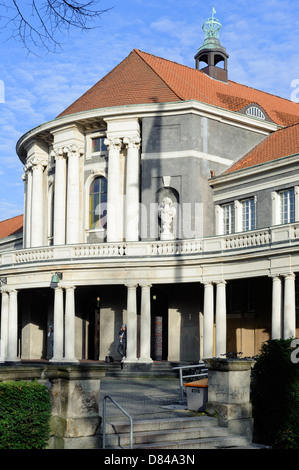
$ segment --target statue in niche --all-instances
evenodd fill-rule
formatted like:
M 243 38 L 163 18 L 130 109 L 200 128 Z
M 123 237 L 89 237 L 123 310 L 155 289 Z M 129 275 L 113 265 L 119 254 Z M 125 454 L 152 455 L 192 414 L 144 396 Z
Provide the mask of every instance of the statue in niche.
M 158 210 L 158 214 L 161 219 L 161 231 L 160 236 L 161 240 L 170 240 L 174 239 L 174 235 L 171 231 L 171 224 L 176 214 L 176 210 L 171 199 L 169 197 L 165 197 L 159 205 Z

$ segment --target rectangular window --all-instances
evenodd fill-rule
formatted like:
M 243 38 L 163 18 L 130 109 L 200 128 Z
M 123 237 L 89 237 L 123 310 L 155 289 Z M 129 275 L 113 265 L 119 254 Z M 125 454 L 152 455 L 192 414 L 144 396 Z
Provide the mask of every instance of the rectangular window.
M 294 189 L 288 189 L 290 190 L 285 190 L 280 192 L 279 194 L 280 202 L 280 223 L 283 224 L 291 223 L 295 221 L 295 194 Z
M 107 151 L 107 147 L 104 142 L 105 141 L 105 137 L 97 137 L 92 139 L 92 147 L 91 149 L 92 153 L 101 152 L 105 152 Z
M 225 204 L 222 206 L 223 214 L 223 234 L 230 234 L 235 232 L 235 218 L 234 207 L 234 203 L 228 203 L 230 204 Z
M 255 230 L 256 226 L 255 207 L 255 202 L 254 198 L 250 198 L 242 201 L 242 231 L 244 231 Z

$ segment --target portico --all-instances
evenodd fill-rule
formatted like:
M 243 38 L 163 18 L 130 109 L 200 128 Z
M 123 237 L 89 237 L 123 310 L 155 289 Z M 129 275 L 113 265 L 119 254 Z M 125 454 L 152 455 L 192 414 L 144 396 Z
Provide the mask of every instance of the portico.
M 47 263 L 53 263 L 53 258 L 44 255 L 48 251 L 43 250 L 44 261 L 39 260 L 40 272 L 34 270 L 35 261 L 42 252 L 38 247 L 26 251 L 27 261 L 21 261 L 23 255 L 20 251 L 15 266 L 17 275 L 7 278 L 7 283 L 1 287 L 1 341 L 5 346 L 5 360 L 11 363 L 21 359 L 46 358 L 43 347 L 46 330 L 45 325 L 54 324 L 54 355 L 51 362 L 75 362 L 84 358 L 104 360 L 106 355 L 116 354 L 118 342 L 118 329 L 122 323 L 126 323 L 128 331 L 128 345 L 126 363 L 151 363 L 153 359 L 151 349 L 152 331 L 152 291 L 156 292 L 156 286 L 160 286 L 168 300 L 168 360 L 175 361 L 220 356 L 228 352 L 227 347 L 232 331 L 230 326 L 234 313 L 227 298 L 227 287 L 242 274 L 242 262 L 236 264 L 238 271 L 232 269 L 232 255 L 227 253 L 227 263 L 223 257 L 221 266 L 209 264 L 209 258 L 201 251 L 205 263 L 198 263 L 198 254 L 180 256 L 180 278 L 185 281 L 181 282 L 177 276 L 177 255 L 157 255 L 150 257 L 145 266 L 138 242 L 136 255 L 132 257 L 134 244 L 124 244 L 124 250 L 112 256 L 108 243 L 107 260 L 99 271 L 94 249 L 89 256 L 85 245 L 70 248 L 69 256 L 77 260 L 77 265 L 72 265 L 72 269 L 62 269 L 62 278 L 57 286 L 51 286 L 51 277 L 56 267 L 48 268 Z M 261 275 L 261 279 L 271 279 L 273 290 L 263 291 L 272 306 L 268 313 L 271 325 L 270 338 L 296 337 L 296 306 L 295 285 L 296 273 L 288 272 L 289 257 L 280 257 L 280 274 L 267 275 L 269 270 L 277 270 L 277 258 L 266 260 L 261 253 L 251 267 L 252 278 Z M 48 289 L 46 304 L 52 303 L 47 311 L 36 311 L 32 304 L 28 311 L 29 316 L 24 324 L 24 307 L 18 312 L 18 296 L 24 303 L 23 290 L 27 290 L 29 297 L 35 296 L 35 289 Z M 99 316 L 99 329 L 97 333 L 100 346 L 98 354 L 90 356 L 88 344 L 94 341 L 95 314 L 97 307 Z M 40 356 L 31 356 L 30 347 L 23 348 L 25 337 L 40 342 Z M 28 336 L 29 321 L 39 322 L 44 335 L 38 339 L 34 331 Z M 267 312 L 263 308 L 255 313 L 256 324 L 268 329 L 265 316 Z M 1 254 L 2 265 L 13 260 L 14 253 Z M 192 357 L 188 353 L 188 332 L 192 333 Z M 53 247 L 48 249 L 55 257 L 59 256 L 60 251 Z M 207 241 L 214 245 L 224 237 L 216 237 Z M 159 258 L 159 268 L 153 268 Z M 244 281 L 250 275 L 247 269 Z M 238 293 L 244 297 L 246 291 Z M 183 304 L 179 300 L 186 296 Z M 147 248 L 148 244 L 143 243 L 142 247 Z M 223 276 L 219 280 L 220 269 Z M 234 322 L 239 321 L 236 314 Z M 65 249 L 60 255 L 65 256 Z M 115 260 L 119 263 L 116 269 Z M 83 355 L 82 350 L 88 351 Z

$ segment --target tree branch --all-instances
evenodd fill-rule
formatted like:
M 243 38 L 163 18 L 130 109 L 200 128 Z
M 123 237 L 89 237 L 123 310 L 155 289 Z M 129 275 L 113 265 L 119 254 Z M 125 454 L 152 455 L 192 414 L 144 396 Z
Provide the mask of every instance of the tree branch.
M 82 31 L 87 31 L 92 29 L 91 23 L 103 17 L 101 16 L 112 8 L 100 10 L 95 7 L 99 0 L 76 1 L 78 0 L 31 0 L 31 13 L 28 8 L 28 4 L 21 0 L 2 0 L 0 3 L 0 24 L 5 22 L 1 29 L 10 27 L 12 31 L 11 37 L 20 40 L 28 52 L 33 52 L 32 49 L 39 48 L 45 49 L 49 52 L 56 52 L 57 48 L 62 47 L 57 37 L 58 33 L 64 31 L 69 31 L 74 28 L 78 28 Z

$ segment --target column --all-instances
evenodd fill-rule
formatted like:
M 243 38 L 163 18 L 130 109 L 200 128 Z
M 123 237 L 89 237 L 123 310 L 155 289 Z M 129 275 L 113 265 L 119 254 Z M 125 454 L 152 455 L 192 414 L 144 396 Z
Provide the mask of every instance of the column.
M 53 358 L 49 361 L 55 362 L 59 362 L 63 361 L 63 349 L 64 327 L 64 322 L 63 293 L 63 289 L 59 286 L 54 289 L 54 326 L 53 324 L 54 332 L 54 351 Z
M 222 281 L 217 283 L 216 298 L 216 349 L 215 354 L 216 352 L 216 357 L 221 357 L 221 355 L 226 354 L 226 336 L 227 326 L 226 321 L 227 323 L 226 314 L 226 281 Z
M 75 355 L 75 286 L 70 286 L 65 288 L 66 291 L 65 310 L 65 361 L 70 362 L 77 362 Z
M 272 279 L 272 314 L 271 337 L 273 339 L 280 339 L 282 336 L 281 331 L 282 309 L 282 287 L 281 278 L 278 276 L 274 276 Z
M 295 274 L 291 273 L 285 276 L 284 307 L 284 331 L 283 335 L 284 339 L 287 339 L 296 336 L 296 320 L 295 297 Z
M 31 221 L 32 211 L 31 213 L 32 205 L 32 166 L 30 165 L 26 165 L 26 180 L 27 178 L 26 187 L 26 202 L 24 218 L 25 222 L 24 243 L 24 248 L 26 248 L 30 247 L 31 241 Z
M 140 342 L 140 356 L 139 361 L 145 363 L 152 362 L 151 356 L 151 289 L 150 291 L 151 285 L 141 285 L 141 319 Z
M 137 362 L 137 311 L 136 290 L 137 284 L 127 285 L 127 349 L 125 362 Z
M 7 361 L 11 361 L 14 362 L 19 360 L 18 357 L 18 312 L 17 293 L 16 289 L 9 291 L 9 303 L 8 326 L 8 333 L 7 356 Z
M 7 356 L 8 334 L 8 324 L 9 302 L 9 296 L 7 291 L 2 290 L 1 292 L 2 296 L 1 301 L 1 327 L 0 356 L 0 360 L 1 360 L 5 361 Z
M 67 215 L 66 238 L 66 244 L 74 244 L 79 243 L 79 196 L 80 192 L 79 183 L 79 157 L 80 155 L 78 147 L 72 144 L 68 152 L 68 160 L 67 183 Z
M 214 313 L 214 299 L 213 284 L 210 282 L 204 284 L 204 319 L 203 324 L 204 322 L 203 329 L 204 329 L 203 336 L 203 358 L 209 358 L 213 357 L 213 335 Z
M 54 245 L 65 245 L 66 215 L 66 165 L 65 152 L 68 150 L 60 148 L 54 155 L 56 160 L 55 167 L 55 177 L 54 200 L 54 224 L 53 233 Z
M 33 160 L 32 165 L 32 196 L 31 229 L 31 247 L 43 246 L 43 181 L 43 174 L 44 164 L 39 160 Z
M 119 225 L 120 216 L 120 151 L 122 143 L 121 139 L 117 138 L 112 139 L 105 139 L 105 144 L 108 148 L 108 176 L 107 199 L 107 241 L 109 242 L 120 241 L 120 223 Z
M 125 233 L 126 241 L 138 241 L 139 237 L 139 165 L 139 152 L 141 139 L 137 136 L 129 138 L 124 138 L 124 143 L 127 149 L 126 181 L 126 193 L 125 216 Z

